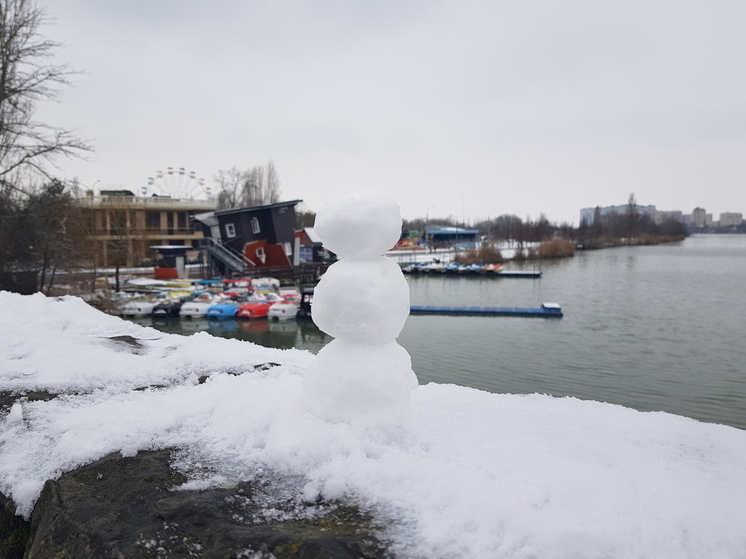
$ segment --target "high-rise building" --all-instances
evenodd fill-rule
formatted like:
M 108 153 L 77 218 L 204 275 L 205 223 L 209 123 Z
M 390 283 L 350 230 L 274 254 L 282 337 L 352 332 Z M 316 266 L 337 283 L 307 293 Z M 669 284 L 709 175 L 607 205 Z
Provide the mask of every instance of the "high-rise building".
M 692 212 L 692 224 L 696 227 L 702 228 L 706 226 L 707 222 L 707 217 L 706 210 L 700 207 L 696 207 Z

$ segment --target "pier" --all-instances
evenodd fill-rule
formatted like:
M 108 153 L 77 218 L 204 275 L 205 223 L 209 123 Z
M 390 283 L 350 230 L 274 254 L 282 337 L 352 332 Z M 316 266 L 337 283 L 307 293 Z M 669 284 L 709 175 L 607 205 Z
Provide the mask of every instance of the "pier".
M 528 317 L 557 318 L 564 316 L 560 305 L 553 303 L 544 303 L 538 308 L 500 307 L 482 307 L 472 306 L 468 307 L 454 306 L 447 307 L 429 306 L 410 306 L 410 314 L 432 314 L 451 315 L 474 316 L 505 316 Z

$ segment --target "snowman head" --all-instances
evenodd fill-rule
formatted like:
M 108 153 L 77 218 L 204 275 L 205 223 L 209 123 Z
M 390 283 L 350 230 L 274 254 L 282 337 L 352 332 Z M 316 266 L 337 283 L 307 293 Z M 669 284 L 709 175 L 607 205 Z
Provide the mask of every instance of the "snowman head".
M 401 235 L 402 220 L 399 206 L 391 196 L 379 190 L 360 190 L 330 202 L 321 207 L 317 214 L 314 229 L 321 239 L 325 248 L 335 253 L 339 258 L 362 259 L 370 259 L 382 255 L 395 246 Z

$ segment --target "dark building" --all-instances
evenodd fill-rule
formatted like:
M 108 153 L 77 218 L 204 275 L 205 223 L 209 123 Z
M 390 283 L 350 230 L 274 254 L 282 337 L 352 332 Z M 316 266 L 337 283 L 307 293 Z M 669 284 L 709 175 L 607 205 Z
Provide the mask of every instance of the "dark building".
M 194 220 L 200 224 L 206 241 L 205 247 L 211 260 L 219 271 L 226 275 L 249 273 L 269 268 L 292 268 L 300 263 L 300 250 L 295 231 L 296 225 L 295 206 L 302 200 L 292 200 L 268 205 L 207 212 L 195 215 Z

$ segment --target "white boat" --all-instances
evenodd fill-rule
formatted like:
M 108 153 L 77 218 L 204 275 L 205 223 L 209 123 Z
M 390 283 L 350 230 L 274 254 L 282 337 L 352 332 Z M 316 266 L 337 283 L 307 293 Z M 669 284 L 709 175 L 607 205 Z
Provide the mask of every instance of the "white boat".
M 284 320 L 295 319 L 299 308 L 299 301 L 285 300 L 273 304 L 268 311 L 268 319 L 273 320 Z
M 139 300 L 132 300 L 127 302 L 120 307 L 120 314 L 123 316 L 150 316 L 152 312 L 154 305 L 153 301 Z
M 186 302 L 181 306 L 180 313 L 180 317 L 193 318 L 202 318 L 206 317 L 208 309 L 215 303 L 215 299 L 211 294 L 203 293 L 192 300 Z

